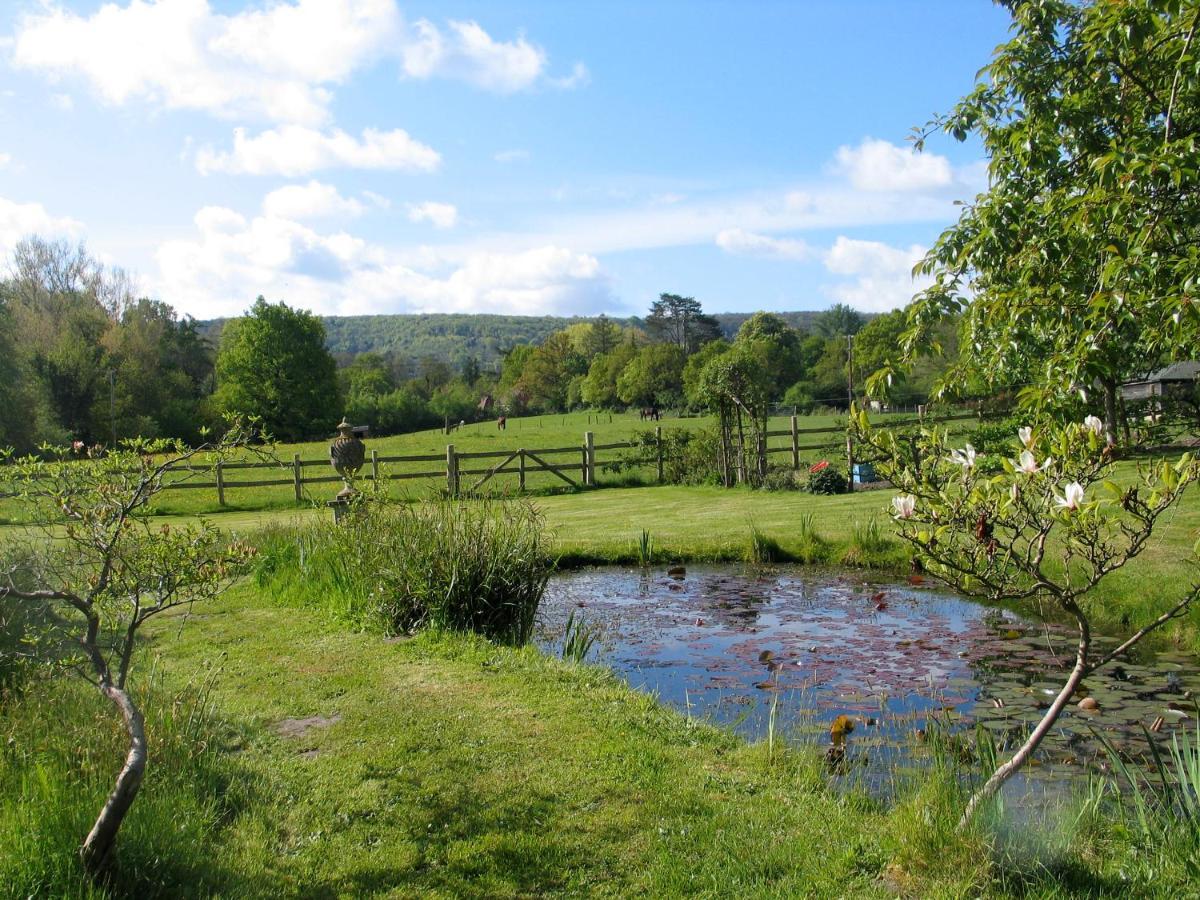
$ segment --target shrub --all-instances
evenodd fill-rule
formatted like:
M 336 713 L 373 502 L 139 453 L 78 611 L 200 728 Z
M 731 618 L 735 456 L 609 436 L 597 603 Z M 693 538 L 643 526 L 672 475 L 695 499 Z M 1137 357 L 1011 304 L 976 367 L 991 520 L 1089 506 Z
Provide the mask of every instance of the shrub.
M 807 486 L 809 492 L 815 494 L 838 494 L 846 492 L 848 485 L 845 475 L 839 470 L 831 466 L 826 466 L 815 471 L 810 471 Z
M 408 505 L 388 505 L 364 502 L 335 529 L 323 523 L 274 532 L 264 537 L 257 574 L 259 583 L 278 597 L 322 608 L 335 619 L 360 627 L 376 627 L 393 634 L 411 631 L 423 626 L 475 632 L 495 640 L 519 644 L 528 640 L 551 567 L 541 516 L 529 502 L 441 499 Z
M 663 454 L 663 481 L 670 484 L 717 484 L 721 480 L 717 464 L 719 436 L 715 429 L 691 430 L 671 428 L 662 430 Z M 657 458 L 657 440 L 655 430 L 646 430 L 637 433 L 632 439 L 635 446 L 613 462 L 605 464 L 606 470 L 616 473 L 646 466 L 655 466 Z

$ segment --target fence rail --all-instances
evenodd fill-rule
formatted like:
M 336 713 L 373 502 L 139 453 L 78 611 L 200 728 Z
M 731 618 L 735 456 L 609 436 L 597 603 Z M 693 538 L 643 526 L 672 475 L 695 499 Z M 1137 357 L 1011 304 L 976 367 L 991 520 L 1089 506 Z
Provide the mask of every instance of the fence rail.
M 653 441 L 619 441 L 597 444 L 591 431 L 585 432 L 580 445 L 548 448 L 520 448 L 483 451 L 459 451 L 449 443 L 444 453 L 384 455 L 372 450 L 357 478 L 370 482 L 428 479 L 443 479 L 450 495 L 477 490 L 499 476 L 516 476 L 518 489 L 525 490 L 529 474 L 546 472 L 572 487 L 595 486 L 597 466 L 637 465 L 655 468 L 656 481 L 663 484 L 668 454 L 661 427 L 654 428 Z M 218 461 L 210 467 L 199 467 L 192 463 L 177 470 L 193 476 L 163 484 L 164 490 L 215 490 L 219 506 L 225 506 L 227 492 L 260 487 L 292 487 L 296 502 L 303 503 L 305 486 L 342 482 L 341 476 L 330 474 L 307 474 L 306 469 L 329 466 L 329 459 L 302 459 L 295 453 L 290 461 Z M 801 468 L 800 452 L 825 451 L 845 439 L 845 426 L 800 428 L 798 416 L 790 416 L 790 429 L 765 431 L 757 451 L 763 466 L 770 455 L 790 454 L 792 470 Z M 228 474 L 254 470 L 275 470 L 281 477 L 250 480 L 229 480 Z M 646 452 L 642 457 L 599 460 L 599 453 L 642 448 Z M 380 468 L 386 466 L 439 462 L 443 466 L 419 471 L 399 471 Z M 801 443 L 801 435 L 838 435 L 837 442 Z M 494 466 L 463 467 L 462 462 L 499 460 Z M 978 418 L 974 413 L 939 418 L 943 422 Z M 772 438 L 788 438 L 785 445 L 769 445 Z M 576 459 L 546 460 L 575 453 Z M 199 475 L 212 473 L 212 480 L 196 480 Z M 909 423 L 905 422 L 888 423 L 887 428 Z M 478 476 L 472 484 L 463 480 Z M 0 499 L 14 495 L 0 493 Z

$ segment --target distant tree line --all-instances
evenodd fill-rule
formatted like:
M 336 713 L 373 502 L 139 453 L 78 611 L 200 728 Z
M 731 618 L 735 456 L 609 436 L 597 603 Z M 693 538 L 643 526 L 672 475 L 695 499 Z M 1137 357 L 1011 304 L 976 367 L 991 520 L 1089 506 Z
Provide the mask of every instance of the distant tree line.
M 765 403 L 784 403 L 802 410 L 846 406 L 850 335 L 854 336 L 854 367 L 859 382 L 893 355 L 906 324 L 902 312 L 868 318 L 841 304 L 800 319 L 806 327 L 792 326 L 800 314 L 709 315 L 696 299 L 664 292 L 641 319 L 533 319 L 538 326 L 567 321 L 567 326 L 506 347 L 490 360 L 470 354 L 452 360 L 433 354 L 414 357 L 392 352 L 330 353 L 327 320 L 259 297 L 243 317 L 224 321 L 218 330 L 178 314 L 169 304 L 140 296 L 124 271 L 103 265 L 79 246 L 30 238 L 17 245 L 0 288 L 0 445 L 28 451 L 43 443 L 107 444 L 134 436 L 198 439 L 203 428 L 218 426 L 228 414 L 257 415 L 275 438 L 293 440 L 327 435 L 343 415 L 382 434 L 411 431 L 490 416 L 547 413 L 584 408 L 617 410 L 642 407 L 742 412 L 757 421 Z M 933 359 L 893 383 L 891 397 L 902 404 L 922 401 L 941 366 Z M 520 317 L 492 317 L 482 327 L 516 333 Z

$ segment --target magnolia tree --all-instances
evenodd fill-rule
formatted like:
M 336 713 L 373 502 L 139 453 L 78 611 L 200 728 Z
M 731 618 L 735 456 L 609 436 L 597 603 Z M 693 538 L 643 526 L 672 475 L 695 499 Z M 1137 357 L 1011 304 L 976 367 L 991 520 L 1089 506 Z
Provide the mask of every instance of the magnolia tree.
M 1200 594 L 1200 585 L 1189 587 L 1156 618 L 1141 625 L 1109 653 L 1094 653 L 1090 620 L 1091 592 L 1102 580 L 1143 551 L 1158 519 L 1200 475 L 1200 466 L 1188 453 L 1174 461 L 1156 461 L 1139 466 L 1136 479 L 1116 480 L 1104 423 L 1095 417 L 1063 427 L 1023 427 L 1015 434 L 1011 456 L 995 461 L 984 459 L 970 444 L 952 449 L 945 429 L 932 428 L 909 434 L 871 430 L 864 412 L 851 417 L 859 448 L 873 448 L 880 472 L 900 491 L 891 504 L 900 537 L 910 543 L 925 571 L 962 593 L 997 601 L 1036 599 L 1049 601 L 1076 624 L 1078 635 L 1075 663 L 1061 689 L 1026 740 L 971 797 L 961 820 L 964 825 L 1035 752 L 1085 677 L 1123 655 L 1147 635 L 1186 612 Z
M 228 540 L 213 524 L 203 521 L 181 527 L 153 523 L 145 513 L 168 479 L 187 479 L 241 442 L 239 432 L 232 432 L 221 443 L 190 449 L 174 441 L 131 442 L 116 451 L 86 459 L 71 459 L 67 453 L 19 458 L 0 452 L 0 496 L 8 495 L 13 514 L 29 522 L 0 548 L 0 574 L 0 605 L 22 604 L 42 626 L 32 637 L 42 659 L 86 678 L 112 705 L 129 739 L 126 758 L 113 787 L 80 851 L 84 864 L 93 875 L 103 870 L 124 817 L 136 798 L 147 767 L 147 744 L 143 716 L 130 690 L 139 628 L 153 617 L 176 608 L 212 598 L 245 571 L 253 551 L 241 542 Z

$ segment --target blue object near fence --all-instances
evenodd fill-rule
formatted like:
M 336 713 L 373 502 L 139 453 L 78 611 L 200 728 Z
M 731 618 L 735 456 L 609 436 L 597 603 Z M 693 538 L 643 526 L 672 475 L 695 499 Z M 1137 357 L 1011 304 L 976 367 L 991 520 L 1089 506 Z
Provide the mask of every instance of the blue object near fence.
M 873 464 L 865 463 L 855 463 L 852 468 L 852 477 L 853 483 L 860 484 L 875 482 L 877 480 L 875 470 Z

